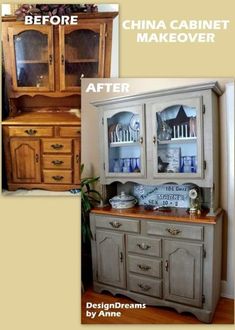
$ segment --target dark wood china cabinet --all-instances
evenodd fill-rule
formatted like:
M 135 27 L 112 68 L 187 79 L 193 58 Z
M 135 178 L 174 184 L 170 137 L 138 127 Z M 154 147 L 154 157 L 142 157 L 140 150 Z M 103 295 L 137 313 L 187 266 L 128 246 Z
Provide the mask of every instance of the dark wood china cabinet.
M 26 25 L 22 22 L 16 20 L 15 16 L 2 17 L 2 25 L 3 51 L 6 79 L 7 93 L 9 104 L 9 117 L 2 122 L 5 161 L 7 174 L 8 190 L 14 190 L 21 188 L 31 189 L 36 188 L 60 191 L 79 188 L 80 180 L 80 139 L 81 125 L 80 116 L 81 94 L 81 78 L 88 78 L 109 77 L 110 73 L 113 19 L 117 16 L 117 12 L 105 12 L 101 13 L 78 13 L 78 25 Z

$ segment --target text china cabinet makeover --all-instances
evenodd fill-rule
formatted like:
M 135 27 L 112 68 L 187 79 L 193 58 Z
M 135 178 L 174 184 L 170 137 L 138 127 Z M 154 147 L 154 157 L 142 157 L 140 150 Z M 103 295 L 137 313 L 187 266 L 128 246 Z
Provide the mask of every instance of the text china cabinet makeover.
M 93 236 L 92 247 L 94 290 L 98 292 L 107 290 L 114 294 L 123 294 L 137 301 L 151 305 L 173 307 L 179 312 L 190 312 L 203 322 L 211 322 L 220 295 L 222 210 L 218 208 L 219 193 L 218 116 L 218 96 L 222 94 L 217 83 L 210 82 L 204 84 L 177 88 L 95 102 L 94 104 L 99 110 L 100 133 L 101 177 L 102 183 L 107 185 L 117 182 L 119 189 L 125 189 L 125 183 L 132 183 L 152 186 L 165 183 L 186 184 L 194 184 L 208 191 L 209 199 L 208 205 L 209 211 L 204 210 L 198 215 L 190 215 L 185 209 L 175 208 L 166 213 L 146 210 L 140 206 L 124 210 L 116 210 L 109 207 L 97 208 L 92 211 L 90 221 Z
M 86 77 L 110 77 L 112 33 L 112 24 L 117 12 L 104 12 L 102 13 L 78 13 L 78 25 L 26 25 L 12 16 L 2 18 L 3 36 L 4 69 L 6 78 L 7 94 L 9 102 L 9 117 L 3 121 L 3 137 L 8 186 L 8 190 L 40 188 L 50 190 L 66 190 L 79 187 L 80 181 L 80 116 L 81 94 L 81 78 Z

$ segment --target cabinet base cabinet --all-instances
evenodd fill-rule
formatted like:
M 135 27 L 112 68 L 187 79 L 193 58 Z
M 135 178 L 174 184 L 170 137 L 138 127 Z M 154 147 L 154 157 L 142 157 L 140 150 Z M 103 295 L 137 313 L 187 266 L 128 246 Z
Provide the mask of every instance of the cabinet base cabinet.
M 213 312 L 208 310 L 202 309 L 197 308 L 180 304 L 149 296 L 125 290 L 102 284 L 98 282 L 94 282 L 93 284 L 93 288 L 95 292 L 100 293 L 107 291 L 111 293 L 114 296 L 121 294 L 129 298 L 130 298 L 139 303 L 145 304 L 149 306 L 164 307 L 170 307 L 174 309 L 179 313 L 188 312 L 192 313 L 195 316 L 201 321 L 205 323 L 211 323 L 213 318 Z
M 13 191 L 19 189 L 42 189 L 54 191 L 63 191 L 80 188 L 80 123 L 75 117 L 74 126 L 51 125 L 51 126 L 39 124 L 30 126 L 16 125 L 12 126 L 4 124 L 3 128 L 4 148 L 7 176 L 8 190 Z M 68 120 L 74 120 L 69 113 L 62 116 Z M 48 115 L 53 117 L 54 122 L 56 119 L 56 115 Z M 43 113 L 43 118 L 49 118 Z M 40 119 L 41 112 L 38 116 Z M 19 120 L 17 116 L 15 120 Z
M 211 323 L 220 296 L 221 252 L 221 236 L 222 212 L 212 219 L 206 221 L 206 216 L 193 220 L 187 216 L 181 218 L 177 221 L 174 213 L 167 215 L 167 219 L 158 218 L 153 212 L 153 219 L 147 218 L 136 216 L 136 206 L 131 216 L 131 211 L 122 210 L 121 215 L 111 215 L 106 208 L 93 210 L 90 216 L 90 226 L 94 238 L 91 242 L 92 248 L 93 282 L 95 291 L 99 293 L 103 291 L 109 291 L 112 295 L 122 294 L 136 301 L 147 305 L 173 307 L 178 313 L 189 312 L 196 316 L 201 322 Z

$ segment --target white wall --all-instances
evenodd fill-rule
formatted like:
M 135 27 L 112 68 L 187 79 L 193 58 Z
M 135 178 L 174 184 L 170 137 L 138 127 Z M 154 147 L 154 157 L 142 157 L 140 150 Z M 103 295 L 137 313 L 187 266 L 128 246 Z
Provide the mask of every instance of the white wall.
M 234 85 L 233 83 L 229 83 L 225 85 L 225 92 L 221 101 L 222 109 L 227 111 L 223 111 L 224 116 L 221 122 L 224 141 L 220 141 L 222 142 L 223 155 L 226 156 L 227 161 L 225 167 L 222 167 L 222 172 L 223 180 L 221 185 L 224 190 L 222 193 L 221 205 L 227 212 L 228 227 L 227 236 L 227 280 L 222 282 L 222 295 L 229 298 L 234 298 L 234 219 L 235 211 L 234 178 L 235 171 L 234 164 L 234 142 L 235 138 L 234 133 Z M 226 180 L 226 186 L 222 183 Z M 223 163 L 225 159 L 222 159 L 221 163 Z M 223 143 L 225 141 L 227 143 Z

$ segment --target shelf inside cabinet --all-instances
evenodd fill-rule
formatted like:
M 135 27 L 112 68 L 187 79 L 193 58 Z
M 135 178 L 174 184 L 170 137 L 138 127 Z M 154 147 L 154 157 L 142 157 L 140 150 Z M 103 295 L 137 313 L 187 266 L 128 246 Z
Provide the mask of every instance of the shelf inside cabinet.
M 46 60 L 17 60 L 17 63 L 20 64 L 45 64 L 43 63 L 47 64 L 49 62 Z
M 67 59 L 66 62 L 70 64 L 83 63 L 97 63 L 98 61 L 98 59 L 94 59 L 96 58 L 92 59 Z
M 128 141 L 124 142 L 111 142 L 110 145 L 111 148 L 118 147 L 126 147 L 135 146 L 139 146 L 139 143 L 134 141 Z
M 177 138 L 169 140 L 166 140 L 162 141 L 158 140 L 158 144 L 162 145 L 165 144 L 178 144 L 193 143 L 197 141 L 197 137 L 190 137 L 188 138 Z

